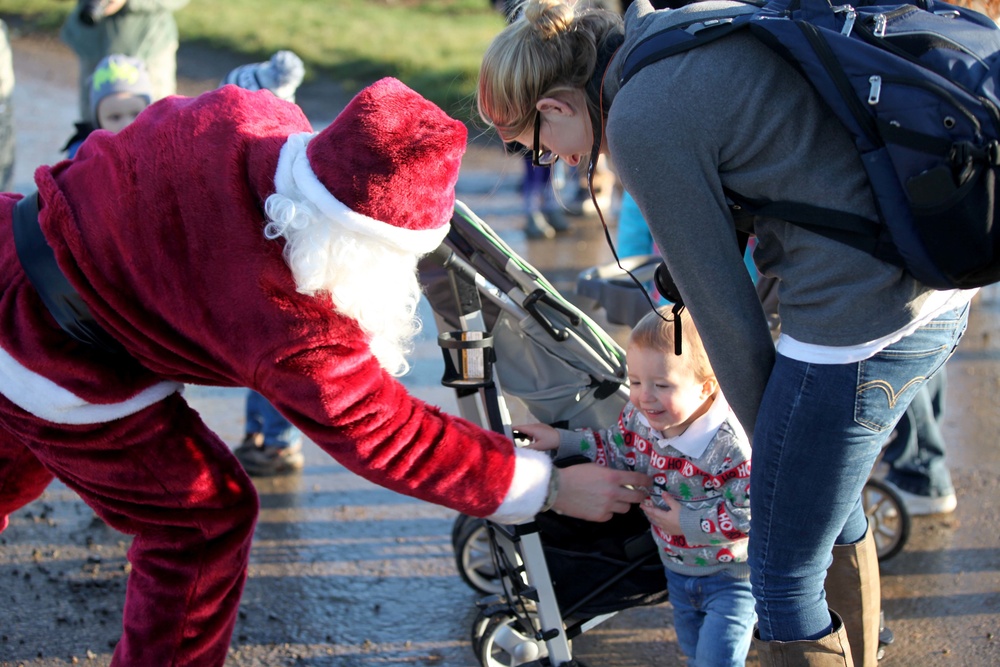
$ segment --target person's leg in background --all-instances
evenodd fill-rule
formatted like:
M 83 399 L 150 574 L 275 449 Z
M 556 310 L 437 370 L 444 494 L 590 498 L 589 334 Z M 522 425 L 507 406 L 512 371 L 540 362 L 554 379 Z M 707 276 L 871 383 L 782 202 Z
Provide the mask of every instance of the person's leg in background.
M 534 167 L 530 153 L 524 153 L 523 160 L 525 168 L 522 184 L 522 198 L 526 220 L 524 230 L 526 237 L 530 239 L 536 239 L 553 238 L 557 231 L 549 222 L 543 211 L 543 194 L 546 189 L 551 190 L 551 169 L 547 167 Z
M 245 437 L 242 444 L 234 451 L 237 458 L 249 474 L 255 476 L 267 476 L 287 473 L 301 470 L 304 465 L 304 457 L 302 453 L 302 433 L 282 415 L 260 393 L 250 390 L 247 395 L 246 408 Z
M 613 197 L 617 178 L 607 159 L 601 159 L 596 164 L 593 177 L 593 197 L 591 192 L 587 174 L 588 170 L 588 164 L 586 160 L 582 162 L 575 168 L 569 168 L 566 185 L 560 196 L 567 214 L 574 217 L 596 215 L 596 210 L 594 202 L 595 197 L 598 205 L 605 216 L 612 212 L 614 202 Z
M 882 460 L 889 466 L 884 480 L 896 488 L 911 515 L 928 515 L 952 512 L 956 508 L 957 499 L 945 456 L 945 443 L 941 428 L 941 423 L 945 406 L 946 372 L 945 368 L 922 386 L 896 427 L 896 437 L 885 450 Z
M 569 223 L 562 206 L 557 197 L 554 188 L 551 167 L 535 168 L 532 164 L 532 168 L 543 173 L 539 175 L 539 182 L 540 210 L 547 224 L 557 233 L 569 231 Z
M 861 490 L 886 439 L 918 387 L 907 394 L 905 387 L 938 371 L 955 348 L 967 322 L 968 306 L 945 314 L 865 362 L 835 365 L 808 364 L 779 355 L 762 401 L 754 437 L 751 504 L 754 527 L 750 534 L 749 559 L 758 616 L 757 649 L 765 654 L 794 651 L 800 656 L 822 648 L 826 657 L 821 661 L 794 664 L 846 665 L 850 651 L 839 638 L 837 617 L 832 616 L 822 589 L 835 545 L 857 545 L 867 538 L 867 522 L 861 502 Z M 868 590 L 878 592 L 878 568 L 861 567 L 868 559 L 859 559 L 859 578 L 863 573 L 867 580 L 858 584 Z M 867 654 L 851 664 L 869 664 Z M 878 644 L 865 649 L 874 656 Z

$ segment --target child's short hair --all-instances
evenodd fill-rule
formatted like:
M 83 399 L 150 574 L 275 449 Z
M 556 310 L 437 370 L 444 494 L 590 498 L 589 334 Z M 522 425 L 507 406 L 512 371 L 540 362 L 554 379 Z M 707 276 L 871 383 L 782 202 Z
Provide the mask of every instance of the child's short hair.
M 660 306 L 656 311 L 649 311 L 635 326 L 630 333 L 628 344 L 650 350 L 662 351 L 668 354 L 674 355 L 675 326 L 674 317 L 679 317 L 682 331 L 682 356 L 698 380 L 702 381 L 716 377 L 712 368 L 701 338 L 687 310 L 683 309 L 677 316 L 671 314 L 672 306 Z
M 90 92 L 89 97 L 93 127 L 98 127 L 98 108 L 102 100 L 110 95 L 123 92 L 144 98 L 148 105 L 152 100 L 152 87 L 145 64 L 141 59 L 121 54 L 111 54 L 100 61 L 89 79 Z

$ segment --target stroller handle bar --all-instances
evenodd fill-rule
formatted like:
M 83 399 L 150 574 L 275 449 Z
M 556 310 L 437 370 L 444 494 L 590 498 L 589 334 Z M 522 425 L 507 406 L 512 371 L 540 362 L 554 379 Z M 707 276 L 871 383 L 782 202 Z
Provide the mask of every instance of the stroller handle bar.
M 574 326 L 580 326 L 581 318 L 575 313 L 542 289 L 537 289 L 527 296 L 524 300 L 523 306 L 528 312 L 551 337 L 558 342 L 566 341 L 570 335 L 567 329 L 560 329 L 554 326 L 548 318 L 540 312 L 537 306 L 539 302 L 543 303 L 565 315 Z
M 529 315 L 526 309 L 521 307 L 500 288 L 488 280 L 474 267 L 455 252 L 446 244 L 442 244 L 434 251 L 429 256 L 442 268 L 454 273 L 470 284 L 475 284 L 479 292 L 504 311 L 521 320 Z

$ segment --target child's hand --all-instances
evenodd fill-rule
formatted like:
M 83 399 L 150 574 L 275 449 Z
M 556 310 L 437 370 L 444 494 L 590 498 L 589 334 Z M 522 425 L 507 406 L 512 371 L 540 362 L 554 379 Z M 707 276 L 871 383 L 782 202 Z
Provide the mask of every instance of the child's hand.
M 666 504 L 668 509 L 662 509 L 655 506 L 651 498 L 646 498 L 640 505 L 650 523 L 655 526 L 668 535 L 677 535 L 682 534 L 679 517 L 681 504 L 667 493 L 662 493 L 661 497 Z
M 523 436 L 527 436 L 531 441 L 527 448 L 542 451 L 556 449 L 558 448 L 560 439 L 556 429 L 548 425 L 540 423 L 530 424 L 515 426 L 514 430 L 520 432 Z
M 117 13 L 123 9 L 127 1 L 128 0 L 109 0 L 104 10 L 104 16 L 111 16 Z

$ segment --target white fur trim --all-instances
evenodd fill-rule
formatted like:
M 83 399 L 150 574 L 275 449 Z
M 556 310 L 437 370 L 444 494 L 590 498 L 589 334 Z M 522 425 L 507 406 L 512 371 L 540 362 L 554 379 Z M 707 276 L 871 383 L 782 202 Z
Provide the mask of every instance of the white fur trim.
M 548 493 L 548 482 L 553 468 L 550 457 L 542 452 L 523 448 L 515 450 L 515 471 L 507 495 L 495 513 L 488 518 L 497 523 L 511 524 L 529 521 L 540 511 Z
M 14 404 L 33 415 L 52 423 L 77 425 L 106 423 L 135 413 L 182 389 L 180 383 L 164 381 L 150 387 L 123 402 L 112 404 L 90 404 L 44 377 L 24 367 L 6 351 L 0 348 L 0 392 Z
M 297 133 L 289 136 L 280 153 L 275 178 L 276 192 L 294 201 L 307 200 L 328 218 L 355 232 L 379 239 L 411 254 L 424 255 L 434 250 L 442 243 L 450 225 L 444 224 L 435 229 L 412 230 L 394 226 L 358 213 L 354 211 L 334 197 L 318 179 L 309 164 L 306 150 L 309 142 L 317 134 L 307 133 Z M 420 205 L 413 201 L 412 206 Z

